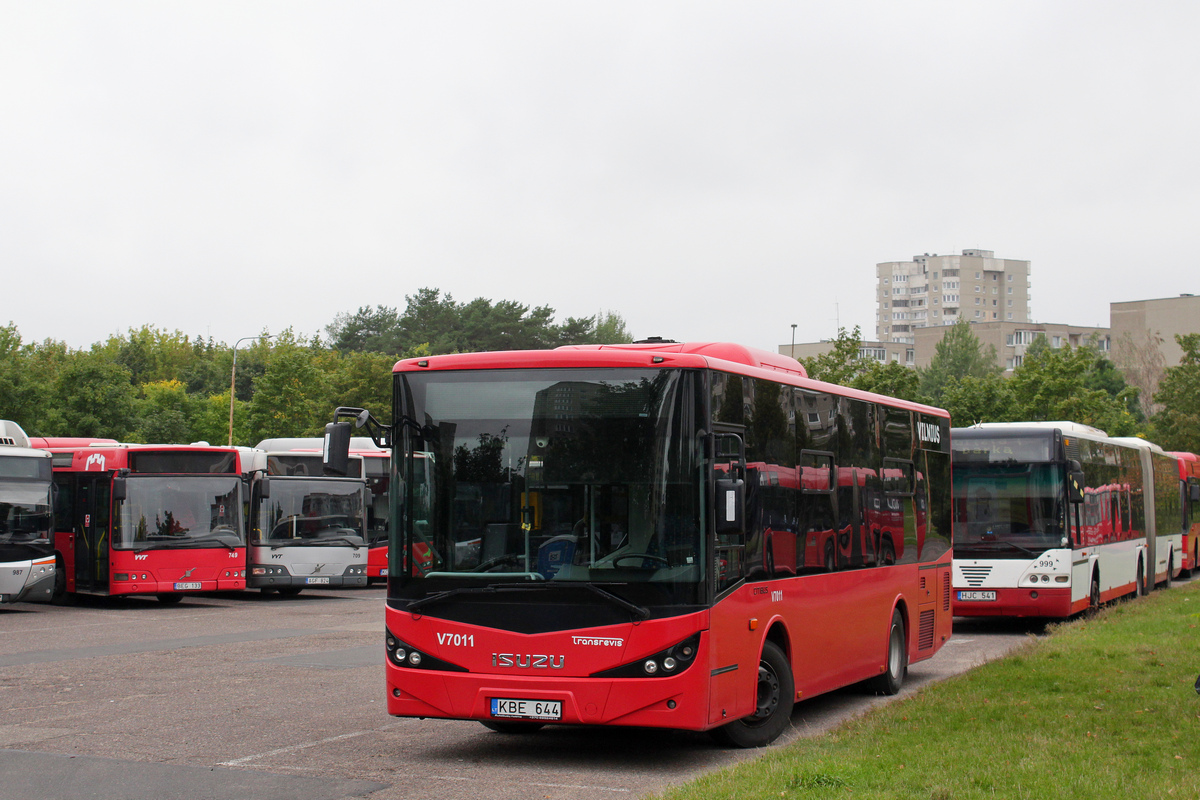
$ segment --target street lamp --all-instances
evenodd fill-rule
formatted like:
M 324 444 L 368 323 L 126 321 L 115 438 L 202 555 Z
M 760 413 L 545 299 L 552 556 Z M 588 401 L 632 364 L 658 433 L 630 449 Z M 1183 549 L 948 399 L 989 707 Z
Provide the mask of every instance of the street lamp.
M 272 338 L 272 334 L 265 334 L 256 336 L 244 337 L 236 341 L 233 347 L 233 362 L 231 372 L 231 392 L 229 416 L 229 439 L 228 444 L 232 447 L 235 388 L 237 348 L 244 341 L 255 339 L 267 339 Z
M 797 324 L 793 323 L 791 326 L 792 332 L 791 349 L 790 354 L 792 358 L 795 358 L 794 352 L 795 340 L 795 335 Z

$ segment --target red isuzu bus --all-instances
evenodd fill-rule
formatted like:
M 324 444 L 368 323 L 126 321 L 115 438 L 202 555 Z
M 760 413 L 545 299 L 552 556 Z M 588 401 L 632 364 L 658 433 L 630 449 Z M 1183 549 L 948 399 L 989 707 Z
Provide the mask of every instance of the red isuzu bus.
M 338 409 L 334 418 L 353 416 L 393 453 L 392 515 L 386 622 L 388 710 L 396 716 L 474 719 L 497 731 L 530 731 L 546 724 L 628 725 L 712 731 L 719 740 L 738 747 L 767 745 L 788 726 L 795 701 L 864 680 L 885 694 L 898 692 L 910 663 L 933 656 L 951 632 L 951 509 L 950 422 L 946 411 L 810 380 L 796 360 L 731 344 L 686 344 L 652 340 L 640 344 L 438 356 L 400 361 L 394 368 L 393 425 L 384 427 L 362 409 Z M 329 425 L 326 451 L 333 467 L 348 449 L 351 422 Z M 429 560 L 403 558 L 420 546 Z
M 246 551 L 243 518 L 243 482 L 238 448 L 194 445 L 133 445 L 104 440 L 43 438 L 34 445 L 52 452 L 54 481 L 57 487 L 54 544 L 57 566 L 56 597 L 80 593 L 104 595 L 152 594 L 165 603 L 177 602 L 187 592 L 241 590 L 246 587 Z

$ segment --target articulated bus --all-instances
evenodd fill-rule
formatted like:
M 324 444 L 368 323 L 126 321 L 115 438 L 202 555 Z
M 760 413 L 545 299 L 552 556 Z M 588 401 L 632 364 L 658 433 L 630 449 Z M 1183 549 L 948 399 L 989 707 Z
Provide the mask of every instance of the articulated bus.
M 50 602 L 55 582 L 55 560 L 52 546 L 53 516 L 51 455 L 45 451 L 31 448 L 29 439 L 19 425 L 9 420 L 0 420 L 0 604 L 16 602 Z
M 243 463 L 251 487 L 247 555 L 247 587 L 294 597 L 305 588 L 337 588 L 367 585 L 367 555 L 366 526 L 367 491 L 361 456 L 351 456 L 346 477 L 325 476 L 321 452 L 277 449 L 282 440 L 265 440 L 247 453 Z
M 1067 617 L 1125 595 L 1141 595 L 1156 582 L 1177 575 L 1183 523 L 1182 492 L 1175 460 L 1141 439 L 1107 437 L 1105 431 L 1071 422 L 1031 422 L 1027 423 L 989 423 L 954 430 L 954 614 L 968 616 Z
M 1184 501 L 1184 533 L 1182 539 L 1182 548 L 1180 560 L 1181 571 L 1189 575 L 1200 567 L 1200 456 L 1187 452 L 1170 452 L 1167 454 L 1173 456 L 1178 460 L 1180 480 L 1185 484 Z
M 243 590 L 246 583 L 242 480 L 239 449 L 198 445 L 140 445 L 101 440 L 44 438 L 36 445 L 51 452 L 56 496 L 54 551 L 57 559 L 56 598 L 77 594 L 116 595 L 155 595 L 164 603 L 178 602 L 186 592 Z
M 392 524 L 385 637 L 388 712 L 395 716 L 473 719 L 500 732 L 531 731 L 548 723 L 639 726 L 709 731 L 724 744 L 749 747 L 770 743 L 789 725 L 793 702 L 860 681 L 885 694 L 898 692 L 910 663 L 932 657 L 951 634 L 951 533 L 950 422 L 943 410 L 809 380 L 796 360 L 731 344 L 681 344 L 658 339 L 630 345 L 565 347 L 558 350 L 447 355 L 401 361 L 394 367 L 393 425 L 383 426 L 362 409 L 338 409 L 334 418 L 353 417 L 393 454 Z M 335 469 L 347 450 L 351 422 L 327 426 L 328 456 Z

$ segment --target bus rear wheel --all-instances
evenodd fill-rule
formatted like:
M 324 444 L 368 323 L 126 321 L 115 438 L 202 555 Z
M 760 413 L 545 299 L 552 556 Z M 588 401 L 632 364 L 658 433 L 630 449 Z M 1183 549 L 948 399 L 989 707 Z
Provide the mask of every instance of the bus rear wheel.
M 794 681 L 790 664 L 781 649 L 770 640 L 764 643 L 758 671 L 756 710 L 753 714 L 715 729 L 710 734 L 722 745 L 746 748 L 764 746 L 775 740 L 789 724 L 795 696 Z
M 1094 572 L 1091 579 L 1089 598 L 1089 613 L 1094 614 L 1100 610 L 1101 603 L 1100 594 L 1100 586 L 1098 574 Z
M 889 630 L 887 660 L 885 672 L 870 681 L 870 688 L 878 693 L 891 696 L 899 692 L 907 673 L 908 657 L 903 616 L 898 608 L 893 613 Z

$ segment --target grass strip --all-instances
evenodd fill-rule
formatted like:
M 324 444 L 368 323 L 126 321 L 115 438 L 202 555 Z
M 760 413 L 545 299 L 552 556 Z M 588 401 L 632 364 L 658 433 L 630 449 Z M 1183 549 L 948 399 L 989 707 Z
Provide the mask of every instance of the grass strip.
M 664 800 L 714 800 L 718 798 L 890 798 L 944 800 L 996 798 L 1157 800 L 1200 797 L 1200 698 L 1195 689 L 1200 661 L 1200 580 L 1135 601 L 1116 604 L 1094 616 L 1051 626 L 1048 636 L 1032 640 L 1009 656 L 926 688 L 905 699 L 876 708 L 824 735 L 807 738 L 662 794 Z

